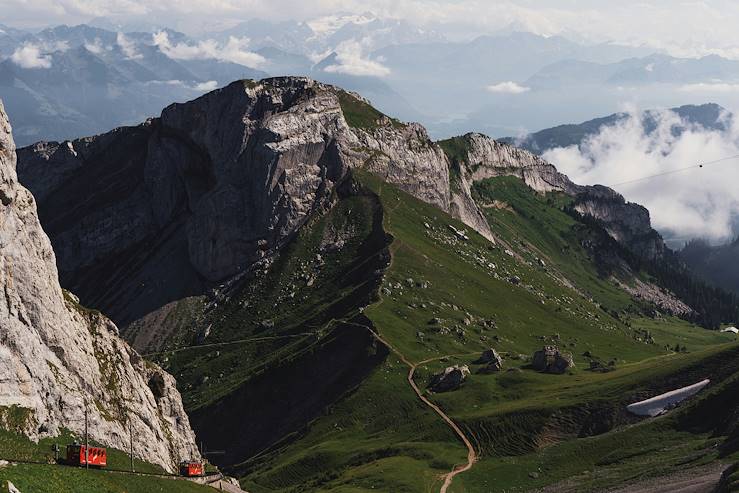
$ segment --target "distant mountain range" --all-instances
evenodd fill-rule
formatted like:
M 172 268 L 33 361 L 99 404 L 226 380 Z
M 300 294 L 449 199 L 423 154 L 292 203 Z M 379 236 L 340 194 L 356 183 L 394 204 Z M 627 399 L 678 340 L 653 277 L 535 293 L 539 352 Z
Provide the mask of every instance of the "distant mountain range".
M 450 41 L 437 32 L 368 13 L 360 15 L 340 14 L 301 22 L 293 21 L 275 22 L 253 19 L 221 31 L 207 33 L 198 38 L 143 22 L 123 25 L 104 19 L 95 19 L 90 25 L 56 26 L 35 33 L 0 25 L 0 97 L 4 97 L 20 145 L 43 139 L 66 139 L 96 133 L 151 117 L 172 102 L 183 101 L 236 79 L 299 74 L 362 93 L 382 111 L 424 124 L 435 139 L 474 130 L 495 136 L 520 134 L 566 121 L 584 120 L 595 114 L 613 113 L 624 100 L 635 100 L 645 107 L 669 107 L 691 102 L 715 101 L 729 107 L 739 103 L 739 92 L 727 90 L 739 80 L 739 62 L 715 56 L 692 59 L 677 59 L 644 46 L 636 47 L 607 43 L 589 45 L 559 36 L 546 37 L 513 29 L 464 41 Z
M 630 117 L 629 113 L 621 112 L 575 124 L 566 124 L 542 130 L 520 137 L 505 137 L 497 140 L 512 144 L 538 154 L 542 154 L 548 150 L 560 147 L 578 146 L 589 136 L 598 134 L 603 127 L 611 126 Z M 727 110 L 716 104 L 710 103 L 699 105 L 686 105 L 670 109 L 688 124 L 697 125 L 709 130 L 727 130 L 727 119 L 729 115 Z M 641 113 L 643 127 L 649 135 L 657 127 L 656 120 L 658 112 L 654 110 L 648 110 Z M 674 126 L 672 130 L 674 135 L 679 135 L 686 130 L 684 126 Z
M 33 34 L 1 28 L 5 32 L 0 41 L 0 51 L 7 56 L 0 63 L 0 96 L 6 103 L 6 109 L 13 120 L 16 139 L 21 145 L 45 138 L 66 139 L 100 132 L 118 125 L 132 123 L 153 115 L 172 102 L 186 100 L 235 79 L 262 77 L 264 72 L 227 61 L 214 59 L 175 59 L 164 54 L 152 41 L 152 35 L 144 33 L 122 34 L 84 25 L 74 27 L 60 26 Z M 169 40 L 183 40 L 185 35 L 170 33 Z

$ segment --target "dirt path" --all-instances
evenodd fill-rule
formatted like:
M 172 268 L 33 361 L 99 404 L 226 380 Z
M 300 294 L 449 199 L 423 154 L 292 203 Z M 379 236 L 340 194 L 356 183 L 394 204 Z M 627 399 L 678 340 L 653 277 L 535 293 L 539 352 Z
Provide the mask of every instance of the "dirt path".
M 418 365 L 441 359 L 442 357 L 425 360 L 417 364 L 412 364 L 406 360 L 401 355 L 401 359 L 410 366 L 410 368 L 407 379 L 412 388 L 420 399 L 440 416 L 460 438 L 468 449 L 467 463 L 455 466 L 453 470 L 444 476 L 444 483 L 440 489 L 440 493 L 446 493 L 452 482 L 454 477 L 472 468 L 477 459 L 476 452 L 471 442 L 457 424 L 435 404 L 425 397 L 412 378 Z
M 440 489 L 440 493 L 446 493 L 455 477 L 460 474 L 471 469 L 474 464 L 477 460 L 477 454 L 471 442 L 458 425 L 438 406 L 428 399 L 414 381 L 413 376 L 418 366 L 434 361 L 440 360 L 444 358 L 456 356 L 465 356 L 478 353 L 471 353 L 463 355 L 449 355 L 432 358 L 417 363 L 413 363 L 407 359 L 404 355 L 381 336 L 369 327 L 365 325 L 348 322 L 343 322 L 349 325 L 353 325 L 364 328 L 370 332 L 374 338 L 393 352 L 409 369 L 407 380 L 419 399 L 441 417 L 462 441 L 468 450 L 467 462 L 456 466 L 448 473 L 443 476 L 444 481 Z

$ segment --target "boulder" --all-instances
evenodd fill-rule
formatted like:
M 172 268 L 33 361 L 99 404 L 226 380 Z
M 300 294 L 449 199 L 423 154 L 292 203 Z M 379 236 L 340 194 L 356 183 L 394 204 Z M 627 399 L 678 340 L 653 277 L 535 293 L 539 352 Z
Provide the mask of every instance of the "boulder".
M 487 365 L 479 371 L 485 373 L 489 373 L 501 371 L 503 368 L 503 361 L 502 357 L 498 354 L 496 350 L 492 348 L 490 348 L 483 351 L 479 359 L 473 363 Z
M 563 374 L 570 368 L 575 366 L 571 353 L 560 352 L 557 346 L 545 346 L 540 350 L 535 352 L 532 361 L 532 366 L 534 370 L 542 372 L 557 374 Z
M 451 391 L 458 389 L 470 373 L 468 366 L 464 365 L 460 366 L 456 365 L 454 366 L 448 367 L 443 371 L 433 376 L 428 386 L 430 390 L 437 393 Z

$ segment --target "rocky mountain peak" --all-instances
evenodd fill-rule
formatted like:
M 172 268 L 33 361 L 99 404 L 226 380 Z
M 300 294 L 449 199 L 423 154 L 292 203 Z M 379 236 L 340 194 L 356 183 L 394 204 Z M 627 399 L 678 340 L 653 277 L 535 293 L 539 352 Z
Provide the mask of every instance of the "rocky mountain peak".
M 128 449 L 128 425 L 130 421 L 135 434 L 134 453 L 138 457 L 171 470 L 180 459 L 198 455 L 195 439 L 172 377 L 154 365 L 148 364 L 118 336 L 118 328 L 100 313 L 83 308 L 74 295 L 61 289 L 58 280 L 55 256 L 48 238 L 39 224 L 34 197 L 17 182 L 15 149 L 7 117 L 0 103 L 0 285 L 3 294 L 0 307 L 0 414 L 4 420 L 11 414 L 23 417 L 12 423 L 12 428 L 34 439 L 56 435 L 65 428 L 80 435 L 84 429 L 86 411 L 89 415 L 90 437 L 105 444 L 122 449 Z
M 471 196 L 473 182 L 500 175 L 514 175 L 539 192 L 561 191 L 575 197 L 591 189 L 574 184 L 551 164 L 528 152 L 475 133 L 434 144 L 421 124 L 402 123 L 379 112 L 357 94 L 303 77 L 280 77 L 257 81 L 240 80 L 186 103 L 169 105 L 160 115 L 138 126 L 121 128 L 102 135 L 64 142 L 44 142 L 18 150 L 20 178 L 39 200 L 40 216 L 57 252 L 62 284 L 80 294 L 82 301 L 111 315 L 117 323 L 127 326 L 180 299 L 200 295 L 237 275 L 286 244 L 315 213 L 329 206 L 336 186 L 354 169 L 368 170 L 416 197 L 450 213 L 495 242 L 488 223 Z M 609 205 L 581 209 L 615 225 L 610 230 L 619 241 L 626 242 L 650 228 L 648 215 L 624 202 L 618 212 Z M 628 221 L 614 219 L 625 213 L 633 215 Z
M 441 142 L 442 147 L 449 149 L 450 158 L 455 160 L 460 169 L 461 187 L 469 192 L 470 185 L 474 182 L 498 176 L 515 176 L 519 178 L 531 188 L 541 193 L 554 192 L 561 192 L 574 197 L 574 208 L 581 214 L 599 220 L 614 239 L 629 248 L 642 257 L 649 259 L 660 258 L 664 252 L 665 247 L 661 237 L 651 226 L 649 212 L 642 206 L 628 202 L 619 193 L 603 185 L 588 186 L 576 185 L 553 165 L 532 152 L 490 138 L 480 133 L 470 133 L 463 136 Z

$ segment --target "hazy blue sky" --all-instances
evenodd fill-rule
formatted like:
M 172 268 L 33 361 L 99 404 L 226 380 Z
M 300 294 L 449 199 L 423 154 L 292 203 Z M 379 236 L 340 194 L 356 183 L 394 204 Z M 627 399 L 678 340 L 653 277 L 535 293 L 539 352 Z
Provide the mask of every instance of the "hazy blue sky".
M 739 2 L 725 0 L 683 1 L 669 0 L 647 1 L 624 0 L 616 2 L 609 0 L 506 0 L 502 1 L 476 0 L 158 0 L 0 0 L 0 22 L 19 27 L 34 27 L 62 23 L 83 23 L 96 16 L 107 16 L 119 22 L 143 20 L 167 25 L 195 34 L 199 31 L 216 29 L 253 17 L 281 20 L 290 19 L 303 20 L 341 12 L 372 12 L 382 16 L 404 19 L 415 24 L 439 30 L 453 37 L 493 32 L 512 24 L 518 27 L 546 35 L 561 33 L 593 40 L 612 40 L 628 43 L 645 43 L 681 55 L 695 55 L 715 52 L 739 59 L 739 39 L 736 28 L 739 23 Z

